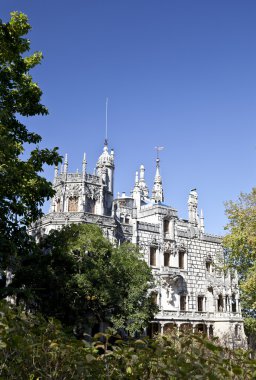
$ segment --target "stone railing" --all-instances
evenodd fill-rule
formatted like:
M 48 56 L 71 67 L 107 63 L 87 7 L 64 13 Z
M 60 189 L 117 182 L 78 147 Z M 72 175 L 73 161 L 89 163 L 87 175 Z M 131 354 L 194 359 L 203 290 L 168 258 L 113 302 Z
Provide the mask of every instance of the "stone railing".
M 138 230 L 146 231 L 149 232 L 153 232 L 158 233 L 159 231 L 159 227 L 158 225 L 144 222 L 138 222 Z
M 101 225 L 101 224 L 114 225 L 115 225 L 115 222 L 113 218 L 109 216 L 106 216 L 88 213 L 80 212 L 54 212 L 46 214 L 38 223 L 42 222 L 42 224 L 51 223 L 51 222 L 60 221 L 78 222 L 80 221 L 83 222 L 93 223 Z
M 222 312 L 209 312 L 189 311 L 173 311 L 163 310 L 157 314 L 155 317 L 159 319 L 164 318 L 182 320 L 211 320 L 236 319 L 240 319 L 242 318 L 240 313 Z
M 176 267 L 172 267 L 162 266 L 161 265 L 159 273 L 162 274 L 175 274 L 179 275 L 180 274 L 180 270 Z
M 220 236 L 206 233 L 201 236 L 201 240 L 209 242 L 217 243 L 221 244 L 222 242 L 222 238 Z

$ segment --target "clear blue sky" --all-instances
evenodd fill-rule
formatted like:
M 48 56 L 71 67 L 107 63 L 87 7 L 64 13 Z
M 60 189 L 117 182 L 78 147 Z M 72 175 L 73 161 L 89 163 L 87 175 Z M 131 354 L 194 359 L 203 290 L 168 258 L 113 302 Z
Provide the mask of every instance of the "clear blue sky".
M 50 116 L 30 119 L 28 125 L 43 136 L 43 147 L 59 146 L 61 154 L 68 153 L 70 170 L 80 170 L 83 152 L 87 153 L 88 168 L 92 172 L 103 146 L 105 123 L 105 98 L 109 96 L 109 146 L 115 148 L 116 160 L 115 193 L 124 191 L 129 192 L 133 185 L 135 172 L 141 163 L 145 164 L 147 185 L 152 188 L 155 166 L 155 145 L 162 145 L 166 148 L 161 153 L 161 172 L 164 186 L 165 202 L 178 209 L 180 217 L 187 218 L 187 195 L 194 186 L 198 189 L 200 206 L 204 211 L 207 232 L 221 234 L 226 221 L 223 201 L 236 198 L 241 191 L 248 192 L 255 185 L 256 139 L 256 0 L 208 0 L 153 0 L 46 0 L 42 1 L 22 0 L 0 0 L 0 16 L 6 22 L 10 11 L 19 10 L 27 14 L 33 28 L 30 34 L 31 50 L 42 50 L 44 55 L 43 64 L 34 70 L 33 76 L 44 92 L 43 102 L 49 108 Z M 48 178 L 52 178 L 53 168 L 44 172 Z

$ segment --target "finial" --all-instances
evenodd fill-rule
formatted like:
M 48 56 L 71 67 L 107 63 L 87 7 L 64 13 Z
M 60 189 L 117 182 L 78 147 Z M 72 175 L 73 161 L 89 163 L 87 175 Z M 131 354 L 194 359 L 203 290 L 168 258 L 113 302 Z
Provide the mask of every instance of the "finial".
M 140 168 L 140 180 L 144 180 L 145 174 L 145 169 L 144 165 L 141 165 Z
M 200 224 L 201 230 L 204 234 L 205 229 L 204 218 L 203 214 L 203 210 L 201 208 L 200 217 Z
M 56 165 L 54 169 L 54 177 L 55 179 L 58 175 L 58 165 Z

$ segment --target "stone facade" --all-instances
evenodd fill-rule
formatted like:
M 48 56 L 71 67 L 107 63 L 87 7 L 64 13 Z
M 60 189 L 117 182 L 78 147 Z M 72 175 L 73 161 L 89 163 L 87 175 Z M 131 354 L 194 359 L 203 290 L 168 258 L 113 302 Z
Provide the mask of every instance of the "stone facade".
M 160 171 L 160 159 L 156 159 L 156 171 L 151 198 L 145 179 L 145 167 L 141 165 L 139 173 L 136 172 L 134 189 L 129 196 L 124 193 L 113 199 L 114 169 L 114 154 L 113 150 L 109 153 L 106 142 L 102 154 L 99 158 L 94 176 L 86 172 L 86 158 L 84 154 L 81 173 L 68 173 L 68 161 L 66 155 L 63 169 L 59 172 L 56 167 L 53 185 L 56 191 L 55 197 L 52 199 L 50 212 L 32 226 L 31 232 L 35 235 L 45 233 L 71 223 L 94 223 L 101 227 L 105 236 L 116 245 L 126 241 L 130 241 L 139 246 L 144 258 L 152 270 L 156 280 L 152 295 L 160 310 L 150 325 L 149 333 L 164 333 L 176 326 L 179 329 L 189 328 L 207 333 L 210 336 L 217 336 L 228 345 L 235 346 L 245 346 L 245 338 L 239 300 L 238 278 L 235 272 L 222 270 L 224 255 L 220 237 L 205 233 L 203 212 L 198 215 L 198 197 L 196 189 L 191 190 L 188 200 L 188 220 L 180 219 L 175 209 L 164 204 L 164 196 Z

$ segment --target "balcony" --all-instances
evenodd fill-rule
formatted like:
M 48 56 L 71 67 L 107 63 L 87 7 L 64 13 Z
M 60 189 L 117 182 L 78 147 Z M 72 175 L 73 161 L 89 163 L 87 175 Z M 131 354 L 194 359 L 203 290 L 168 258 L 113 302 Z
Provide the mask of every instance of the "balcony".
M 233 312 L 210 312 L 204 311 L 206 312 L 192 311 L 174 311 L 162 310 L 162 311 L 158 313 L 155 317 L 157 319 L 164 319 L 182 321 L 204 321 L 208 320 L 213 321 L 225 320 L 226 319 L 231 320 L 229 319 L 237 320 L 237 319 L 241 320 L 242 318 L 240 313 Z

